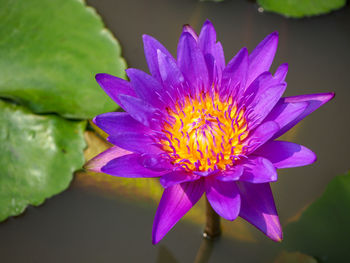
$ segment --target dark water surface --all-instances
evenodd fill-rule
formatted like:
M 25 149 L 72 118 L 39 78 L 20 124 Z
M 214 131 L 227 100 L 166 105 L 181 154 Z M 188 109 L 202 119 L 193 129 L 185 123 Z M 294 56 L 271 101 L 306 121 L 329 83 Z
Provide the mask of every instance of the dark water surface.
M 267 34 L 277 30 L 280 34 L 279 48 L 272 69 L 281 63 L 288 62 L 290 67 L 287 79 L 288 87 L 285 95 L 292 95 L 336 91 L 336 98 L 310 116 L 283 137 L 285 139 L 305 145 L 318 154 L 318 161 L 310 166 L 279 171 L 279 181 L 272 185 L 281 222 L 285 226 L 288 220 L 294 216 L 303 208 L 321 195 L 327 184 L 335 175 L 345 172 L 349 167 L 349 110 L 350 86 L 348 81 L 350 74 L 350 6 L 329 15 L 309 19 L 295 20 L 268 13 L 259 13 L 254 3 L 240 0 L 217 3 L 177 0 L 130 0 L 126 1 L 104 0 L 88 0 L 88 4 L 96 8 L 108 26 L 118 38 L 123 48 L 123 54 L 129 66 L 147 70 L 142 47 L 142 34 L 149 34 L 157 38 L 174 54 L 182 24 L 190 23 L 198 31 L 206 18 L 210 19 L 216 27 L 218 38 L 223 45 L 227 62 L 243 45 L 252 50 Z M 76 178 L 70 188 L 63 193 L 50 199 L 42 206 L 28 209 L 24 215 L 10 219 L 0 225 L 0 262 L 194 262 L 202 242 L 201 234 L 202 226 L 181 220 L 158 246 L 151 245 L 151 231 L 156 204 L 140 198 L 131 200 L 120 195 L 107 194 L 101 189 L 86 187 Z M 240 224 L 252 234 L 253 238 L 243 236 L 226 234 L 207 251 L 211 252 L 210 259 L 206 258 L 203 262 L 273 262 L 282 248 L 280 244 L 275 244 L 254 228 L 242 221 L 230 223 L 234 226 Z

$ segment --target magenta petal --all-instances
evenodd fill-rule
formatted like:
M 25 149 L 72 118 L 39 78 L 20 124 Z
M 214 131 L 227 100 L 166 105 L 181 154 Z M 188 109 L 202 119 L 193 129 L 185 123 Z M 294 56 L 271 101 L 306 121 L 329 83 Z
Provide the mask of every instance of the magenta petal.
M 101 168 L 101 172 L 115 176 L 121 177 L 134 178 L 144 178 L 157 177 L 161 176 L 165 173 L 167 173 L 167 171 L 160 172 L 151 170 L 146 168 L 142 165 L 142 160 L 140 154 L 129 154 L 114 159 L 110 161 L 105 165 Z
M 136 94 L 133 89 L 129 82 L 125 80 L 105 73 L 100 73 L 102 74 L 96 74 L 95 78 L 97 82 L 110 98 L 112 98 L 118 105 L 122 106 L 118 96 L 121 94 L 125 94 L 131 96 L 136 96 Z
M 278 102 L 286 88 L 286 83 L 284 82 L 282 83 L 273 77 L 270 72 L 264 72 L 255 79 L 245 92 L 243 98 L 245 105 L 249 105 L 249 109 L 252 111 L 249 115 L 249 125 L 250 129 L 254 129 L 258 124 L 260 124 Z
M 106 113 L 96 116 L 93 120 L 93 121 L 97 126 L 110 135 L 116 135 L 125 132 L 141 132 L 145 133 L 149 131 L 150 131 L 148 127 L 145 126 L 131 117 L 128 113 L 122 112 L 108 112 L 110 113 Z
M 267 159 L 259 156 L 257 157 L 253 156 L 249 156 L 249 159 L 244 160 L 240 164 L 244 167 L 244 171 L 242 175 L 239 180 L 248 182 L 253 183 L 265 183 L 270 182 L 277 181 L 277 172 L 273 164 Z
M 245 104 L 245 105 L 256 104 L 258 100 L 258 98 L 262 97 L 262 94 L 266 92 L 270 89 L 270 87 L 274 86 L 281 83 L 278 80 L 273 77 L 271 73 L 267 71 L 268 72 L 264 72 L 257 77 L 246 89 L 243 96 L 243 100 Z
M 121 95 L 119 96 L 121 103 L 122 101 L 123 109 L 126 111 L 136 120 L 143 124 L 144 125 L 154 130 L 159 130 L 161 125 L 160 118 L 159 119 L 160 114 L 161 114 L 159 110 L 153 107 L 147 103 L 142 100 L 141 99 L 125 95 Z
M 308 102 L 304 102 L 284 103 L 282 98 L 281 98 L 272 110 L 267 116 L 264 121 L 273 121 L 277 122 L 280 128 L 280 129 L 284 129 L 284 127 L 294 120 L 302 113 L 303 113 L 308 106 Z
M 173 186 L 173 185 L 185 182 L 194 181 L 199 179 L 201 177 L 184 171 L 174 171 L 167 174 L 166 174 L 160 178 L 160 182 L 162 185 L 165 188 Z
M 277 49 L 278 41 L 278 33 L 274 32 L 266 37 L 252 52 L 249 57 L 249 72 L 247 82 L 248 87 L 254 80 L 256 78 L 262 73 L 269 70 L 274 58 Z
M 212 23 L 208 20 L 206 20 L 203 25 L 201 29 L 201 31 L 199 35 L 199 39 L 198 43 L 200 48 L 204 54 L 208 53 L 213 55 L 214 56 L 213 52 L 214 52 L 216 41 L 216 32 L 214 27 Z
M 259 126 L 251 133 L 250 133 L 248 137 L 244 143 L 248 148 L 246 154 L 245 152 L 246 155 L 253 152 L 256 149 L 265 143 L 279 130 L 279 126 L 276 122 L 272 121 L 268 121 L 263 123 Z
M 183 75 L 175 62 L 159 50 L 158 51 L 158 57 L 159 69 L 160 75 L 164 85 L 165 86 L 167 87 L 166 94 L 172 98 L 167 97 L 168 101 L 174 101 L 179 95 L 184 93 L 184 88 L 185 86 L 187 90 L 184 77 Z
M 162 154 L 142 154 L 140 158 L 141 162 L 144 167 L 154 171 L 165 171 L 165 170 L 169 171 L 173 169 L 173 165 L 170 163 L 169 159 L 165 158 L 164 157 Z
M 146 73 L 142 71 L 137 69 L 130 68 L 126 70 L 126 72 L 130 80 L 131 85 L 133 86 L 136 93 L 140 98 L 156 108 L 163 108 L 164 104 L 161 100 L 160 96 L 161 92 L 162 94 L 163 88 L 159 82 L 154 78 Z
M 244 92 L 245 87 L 246 77 L 248 66 L 248 52 L 246 48 L 242 48 L 231 60 L 227 65 L 223 72 L 222 77 L 221 88 L 219 92 L 221 97 L 231 95 L 238 97 Z
M 201 30 L 198 43 L 200 48 L 204 55 L 207 65 L 209 74 L 213 75 L 215 66 L 219 68 L 216 69 L 221 73 L 224 67 L 222 63 L 223 57 L 222 59 L 223 53 L 223 51 L 219 49 L 222 48 L 220 44 L 218 46 L 216 43 L 216 32 L 213 25 L 212 24 L 209 20 L 206 20 Z M 213 80 L 213 76 L 212 79 L 210 80 Z
M 154 221 L 152 235 L 152 243 L 155 244 L 159 242 L 168 232 L 192 207 L 200 199 L 204 192 L 204 184 L 203 180 L 197 180 L 197 181 L 178 184 L 167 188 L 164 191 L 157 210 Z
M 285 79 L 287 75 L 288 69 L 288 63 L 283 63 L 285 64 L 281 64 L 277 69 L 274 75 L 274 78 L 279 82 L 284 82 Z
M 260 230 L 266 235 L 273 240 L 280 242 L 282 239 L 282 231 L 279 220 L 271 190 L 269 183 L 255 184 L 244 182 L 237 182 L 241 197 L 241 207 L 239 216 L 249 222 Z
M 101 168 L 113 159 L 126 155 L 131 154 L 131 152 L 121 148 L 114 146 L 99 154 L 90 160 L 84 165 L 84 169 L 89 170 L 95 172 L 101 172 Z
M 235 181 L 239 179 L 243 173 L 244 169 L 245 168 L 241 165 L 234 165 L 230 170 L 226 170 L 221 173 L 217 175 L 216 174 L 216 179 L 226 182 L 227 181 Z
M 284 104 L 300 102 L 306 102 L 309 104 L 308 105 L 304 111 L 293 120 L 292 120 L 279 131 L 277 132 L 273 138 L 277 138 L 286 132 L 294 126 L 308 115 L 324 104 L 329 101 L 333 98 L 335 94 L 333 93 L 322 93 L 318 94 L 314 94 L 304 95 L 289 97 L 281 98 L 279 104 Z
M 269 141 L 262 146 L 254 152 L 254 155 L 262 156 L 270 160 L 277 169 L 284 168 L 298 167 L 301 166 L 308 165 L 316 161 L 317 157 L 313 152 L 304 146 L 289 142 L 283 141 Z
M 253 129 L 262 122 L 265 118 L 271 111 L 277 103 L 283 94 L 286 88 L 286 83 L 280 83 L 282 84 L 275 85 L 266 90 L 262 93 L 260 93 L 256 96 L 254 101 L 251 103 L 256 103 L 256 105 L 252 106 L 252 120 L 249 120 L 250 124 L 250 128 Z
M 183 32 L 186 32 L 192 35 L 192 36 L 196 41 L 197 43 L 198 41 L 198 36 L 196 32 L 190 25 L 187 24 L 183 26 Z
M 214 52 L 215 52 L 214 56 L 216 60 L 218 67 L 222 69 L 222 71 L 225 67 L 226 61 L 225 63 L 225 58 L 223 48 L 221 43 L 219 42 L 217 42 L 215 46 L 215 48 Z
M 155 153 L 153 154 L 161 153 L 162 151 L 159 146 L 155 143 L 151 136 L 143 133 L 133 132 L 125 132 L 117 135 L 108 137 L 108 141 L 113 144 L 129 151 L 137 153 Z
M 177 51 L 178 57 L 178 65 L 186 80 L 190 83 L 191 87 L 191 94 L 195 94 L 197 90 L 198 92 L 202 87 L 206 88 L 208 85 L 208 72 L 205 60 L 203 54 L 199 48 L 195 40 L 191 34 L 184 32 L 181 36 L 179 42 Z
M 158 80 L 160 81 L 161 80 L 159 70 L 158 59 L 157 54 L 157 50 L 159 50 L 175 62 L 175 60 L 168 50 L 158 41 L 154 38 L 150 36 L 146 35 L 143 35 L 144 51 L 149 69 L 151 74 Z
M 218 215 L 228 220 L 232 220 L 236 219 L 239 213 L 241 203 L 240 196 L 236 182 L 231 181 L 225 182 L 218 180 L 214 178 L 206 178 L 206 195 L 209 202 Z

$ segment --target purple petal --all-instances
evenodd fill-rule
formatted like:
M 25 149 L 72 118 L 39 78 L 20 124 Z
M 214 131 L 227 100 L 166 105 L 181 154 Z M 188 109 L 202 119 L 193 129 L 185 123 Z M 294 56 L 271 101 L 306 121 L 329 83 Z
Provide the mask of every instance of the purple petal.
M 159 82 L 154 78 L 146 73 L 142 71 L 137 69 L 129 68 L 126 72 L 130 80 L 131 85 L 133 86 L 136 93 L 140 98 L 156 108 L 163 108 L 164 104 L 161 100 L 161 95 L 163 88 Z
M 118 105 L 122 106 L 119 97 L 120 94 L 124 94 L 135 97 L 136 95 L 132 87 L 128 81 L 122 79 L 105 73 L 101 73 L 96 75 L 95 78 L 98 83 L 108 96 L 114 100 Z
M 161 171 L 168 170 L 168 171 L 173 169 L 173 165 L 170 163 L 169 159 L 165 158 L 163 154 L 142 154 L 141 157 L 142 166 L 151 170 L 157 171 Z
M 282 239 L 282 232 L 279 220 L 269 183 L 255 184 L 243 182 L 237 182 L 241 197 L 241 207 L 239 216 L 249 222 L 260 230 L 266 235 L 273 240 L 280 242 Z
M 271 111 L 277 103 L 283 94 L 286 88 L 286 83 L 282 83 L 271 87 L 263 92 L 258 94 L 250 106 L 252 110 L 251 116 L 252 116 L 250 121 L 249 119 L 250 128 L 252 129 L 261 123 L 265 118 Z
M 192 35 L 192 36 L 196 41 L 197 43 L 198 41 L 198 36 L 196 32 L 190 25 L 187 24 L 183 26 L 183 32 L 186 32 Z
M 103 152 L 99 154 L 90 160 L 84 165 L 84 169 L 89 170 L 95 172 L 101 172 L 101 168 L 113 159 L 126 155 L 131 154 L 131 152 L 121 148 L 115 146 L 110 148 Z
M 93 121 L 97 126 L 110 135 L 116 135 L 125 132 L 140 132 L 145 133 L 151 131 L 147 127 L 142 124 L 131 117 L 128 113 L 122 112 L 108 112 L 110 113 L 106 113 L 96 116 L 93 120 Z
M 117 158 L 110 161 L 105 165 L 101 168 L 101 172 L 115 176 L 121 177 L 134 178 L 143 178 L 158 177 L 168 172 L 166 171 L 160 172 L 151 170 L 146 168 L 142 165 L 142 160 L 140 154 L 129 154 Z
M 240 195 L 236 183 L 232 181 L 226 182 L 221 181 L 214 178 L 206 178 L 206 195 L 209 202 L 218 215 L 228 220 L 232 220 L 236 219 L 239 213 L 240 209 L 241 200 L 240 199 Z
M 223 72 L 221 85 L 220 96 L 225 96 L 230 95 L 239 97 L 242 93 L 244 91 L 246 79 L 246 75 L 248 67 L 248 52 L 246 48 L 242 48 L 233 58 L 227 65 Z
M 262 146 L 254 152 L 254 155 L 262 156 L 270 160 L 277 169 L 295 167 L 303 166 L 308 165 L 316 161 L 317 157 L 313 152 L 304 146 L 289 142 L 283 141 L 269 141 Z
M 272 121 L 268 121 L 263 123 L 259 126 L 251 133 L 248 136 L 248 137 L 244 143 L 248 148 L 246 152 L 243 154 L 248 154 L 254 152 L 255 148 L 256 149 L 265 143 L 279 130 L 279 126 L 276 122 Z
M 274 86 L 280 83 L 274 78 L 270 72 L 264 72 L 258 76 L 249 86 L 245 91 L 243 97 L 244 104 L 247 105 L 253 104 L 254 100 L 256 104 L 256 100 L 257 102 L 257 97 L 261 97 L 261 93 L 262 94 L 267 91 L 270 87 Z
M 219 42 L 218 41 L 215 45 L 214 54 L 214 56 L 216 60 L 217 64 L 220 67 L 218 68 L 224 69 L 226 64 L 225 59 L 223 48 L 221 43 Z
M 281 98 L 280 102 L 278 103 L 282 105 L 284 104 L 302 102 L 307 102 L 308 104 L 307 108 L 299 115 L 296 118 L 292 120 L 279 131 L 277 132 L 273 138 L 277 138 L 286 132 L 294 126 L 300 121 L 310 114 L 318 108 L 333 98 L 335 94 L 333 93 L 322 93 L 318 94 L 314 94 L 304 95 L 289 97 Z
M 277 122 L 280 128 L 281 129 L 282 129 L 292 121 L 298 117 L 308 106 L 308 103 L 306 102 L 284 103 L 282 98 L 281 98 L 272 110 L 267 116 L 264 121 L 273 121 Z
M 119 97 L 122 104 L 123 109 L 130 114 L 130 116 L 139 122 L 148 127 L 154 130 L 160 130 L 161 125 L 160 116 L 161 115 L 160 111 L 142 100 L 141 99 L 125 95 L 120 95 Z
M 165 87 L 167 87 L 165 92 L 168 96 L 168 101 L 174 103 L 173 101 L 176 100 L 179 95 L 184 93 L 185 82 L 184 77 L 180 70 L 175 62 L 159 50 L 158 51 L 158 58 L 159 70 L 161 78 Z
M 149 69 L 151 74 L 158 80 L 160 81 L 161 80 L 159 70 L 158 59 L 157 54 L 157 50 L 159 50 L 172 60 L 175 62 L 175 60 L 168 50 L 159 42 L 154 38 L 150 36 L 146 35 L 143 35 L 144 51 Z
M 220 43 L 218 45 L 216 42 L 216 32 L 214 27 L 210 21 L 206 20 L 204 24 L 200 33 L 199 38 L 198 44 L 200 48 L 204 55 L 205 60 L 207 64 L 208 71 L 210 78 L 210 83 L 212 83 L 215 78 L 219 78 L 225 66 L 225 62 L 222 47 Z M 215 75 L 215 71 L 218 71 L 216 77 Z
M 274 32 L 266 37 L 252 52 L 249 57 L 249 72 L 247 82 L 247 87 L 262 73 L 269 70 L 274 58 L 277 49 L 278 41 L 278 33 Z
M 166 174 L 160 178 L 160 182 L 162 185 L 165 188 L 173 186 L 173 185 L 185 182 L 194 181 L 199 179 L 201 177 L 185 171 L 174 171 L 167 174 Z
M 216 174 L 216 179 L 226 182 L 227 181 L 235 181 L 239 179 L 243 173 L 244 169 L 242 165 L 235 165 L 229 170 L 224 171 L 221 173 L 217 175 Z
M 153 154 L 161 153 L 162 151 L 159 146 L 155 143 L 151 136 L 143 133 L 133 132 L 134 133 L 129 133 L 123 132 L 125 133 L 116 134 L 118 135 L 108 137 L 108 141 L 113 144 L 129 151 L 137 153 L 151 153 L 149 154 L 155 153 Z
M 243 100 L 242 102 L 252 111 L 249 115 L 249 125 L 250 129 L 252 129 L 261 123 L 267 115 L 273 108 L 281 97 L 286 87 L 286 83 L 284 82 L 282 83 L 273 77 L 270 72 L 265 72 L 258 77 L 257 77 L 244 93 Z
M 284 82 L 285 79 L 287 75 L 288 69 L 288 63 L 283 63 L 285 64 L 281 64 L 277 69 L 274 75 L 274 78 L 279 82 Z
M 214 27 L 210 21 L 208 20 L 206 20 L 201 30 L 198 43 L 200 48 L 204 54 L 212 54 L 214 57 L 214 52 L 216 41 L 216 32 Z
M 277 173 L 275 168 L 273 164 L 267 159 L 259 156 L 257 157 L 253 156 L 249 156 L 249 159 L 242 161 L 241 165 L 243 165 L 244 169 L 244 171 L 242 175 L 239 180 L 248 182 L 253 183 L 265 183 L 270 182 L 277 181 Z
M 179 42 L 177 51 L 178 57 L 178 65 L 185 78 L 191 86 L 191 94 L 193 95 L 202 90 L 202 88 L 208 88 L 208 72 L 205 60 L 202 53 L 197 44 L 195 40 L 191 34 L 184 32 L 181 36 Z
M 197 181 L 178 184 L 171 187 L 166 188 L 160 201 L 155 217 L 153 226 L 152 237 L 152 243 L 154 244 L 158 243 L 179 220 L 183 216 L 184 216 L 201 197 L 204 191 L 204 185 L 203 180 L 197 180 Z

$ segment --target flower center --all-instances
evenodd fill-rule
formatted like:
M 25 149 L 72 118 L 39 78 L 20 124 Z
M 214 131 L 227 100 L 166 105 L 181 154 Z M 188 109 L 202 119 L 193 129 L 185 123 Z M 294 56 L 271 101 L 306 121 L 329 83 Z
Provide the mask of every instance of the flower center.
M 226 101 L 221 101 L 218 95 L 203 94 L 195 99 L 187 97 L 173 109 L 168 108 L 168 118 L 162 129 L 166 138 L 160 140 L 164 150 L 168 153 L 173 163 L 183 167 L 189 171 L 205 171 L 219 169 L 224 170 L 233 165 L 234 161 L 243 153 L 244 147 L 241 142 L 248 136 L 247 124 L 244 115 L 244 108 L 238 109 L 232 98 L 230 98 Z

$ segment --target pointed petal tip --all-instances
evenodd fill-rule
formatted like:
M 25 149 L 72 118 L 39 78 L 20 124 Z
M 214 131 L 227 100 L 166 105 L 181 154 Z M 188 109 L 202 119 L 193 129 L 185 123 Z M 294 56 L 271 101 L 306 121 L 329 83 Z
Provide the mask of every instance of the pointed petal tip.
M 277 237 L 275 238 L 270 238 L 271 240 L 277 243 L 282 243 L 283 239 L 283 237 Z
M 142 34 L 142 39 L 144 44 L 145 44 L 149 41 L 155 40 L 155 38 L 151 36 L 146 34 Z
M 280 243 L 283 241 L 283 234 L 282 230 L 278 233 L 276 234 L 278 235 L 268 236 L 271 240 L 275 242 Z
M 325 102 L 327 102 L 334 98 L 336 94 L 334 93 L 336 92 L 328 92 L 330 93 L 326 93 L 328 94 L 328 98 L 330 98 Z
M 141 70 L 134 68 L 129 68 L 125 70 L 126 73 L 130 80 L 130 76 L 134 74 L 136 74 L 141 71 Z
M 241 52 L 245 55 L 248 56 L 249 55 L 249 51 L 248 51 L 247 47 L 243 47 L 240 51 Z
M 184 31 L 181 34 L 179 42 L 183 39 L 185 39 L 182 41 L 189 41 L 187 40 L 192 39 L 196 42 L 197 42 L 197 40 L 195 36 L 194 37 L 193 32 L 191 33 L 190 31 L 186 31 L 184 27 Z M 189 27 L 193 30 L 190 26 Z
M 161 239 L 158 238 L 158 236 L 157 238 L 153 232 L 152 234 L 152 245 L 157 245 Z
M 97 117 L 99 116 L 95 116 L 92 120 L 92 121 L 96 126 L 97 124 Z
M 95 75 L 95 80 L 99 83 L 102 81 L 104 81 L 102 80 L 110 74 L 104 73 L 98 73 Z
M 271 39 L 272 40 L 277 40 L 277 42 L 279 38 L 279 34 L 278 31 L 275 31 L 273 32 L 268 35 L 267 35 L 265 39 L 267 40 Z
M 202 28 L 209 26 L 213 28 L 215 30 L 213 23 L 208 19 L 207 18 L 203 24 Z

